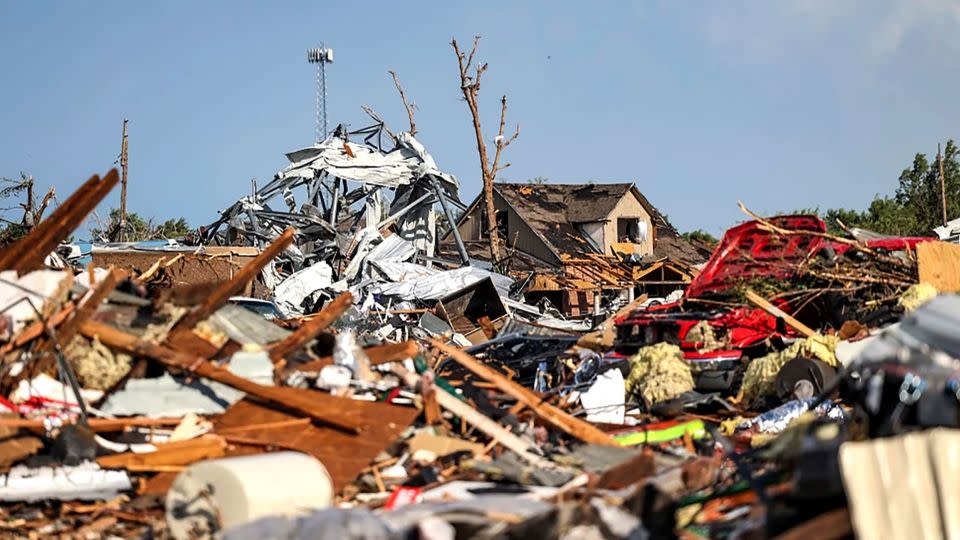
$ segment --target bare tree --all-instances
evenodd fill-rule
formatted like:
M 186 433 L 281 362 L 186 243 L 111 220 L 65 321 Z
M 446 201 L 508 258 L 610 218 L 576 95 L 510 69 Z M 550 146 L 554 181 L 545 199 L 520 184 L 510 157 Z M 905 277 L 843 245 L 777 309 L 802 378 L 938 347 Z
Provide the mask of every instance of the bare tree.
M 406 95 L 395 71 L 391 70 L 388 72 L 392 77 L 397 90 L 399 93 L 408 117 L 410 127 L 409 132 L 411 136 L 415 136 L 417 132 L 414 115 L 414 111 L 416 110 L 416 104 L 412 102 L 408 102 Z
M 483 138 L 477 97 L 479 93 L 481 78 L 489 65 L 485 63 L 473 65 L 480 36 L 475 36 L 469 54 L 465 54 L 461 51 L 455 38 L 450 41 L 458 60 L 461 85 L 461 91 L 471 113 L 481 168 L 483 185 L 484 203 L 490 245 L 491 259 L 494 264 L 498 262 L 501 243 L 497 226 L 493 192 L 493 184 L 498 172 L 510 167 L 509 163 L 499 165 L 503 150 L 519 136 L 519 124 L 511 137 L 504 138 L 505 121 L 507 108 L 507 99 L 504 94 L 501 98 L 501 107 L 499 129 L 494 141 L 495 149 L 493 161 L 489 162 L 486 142 Z

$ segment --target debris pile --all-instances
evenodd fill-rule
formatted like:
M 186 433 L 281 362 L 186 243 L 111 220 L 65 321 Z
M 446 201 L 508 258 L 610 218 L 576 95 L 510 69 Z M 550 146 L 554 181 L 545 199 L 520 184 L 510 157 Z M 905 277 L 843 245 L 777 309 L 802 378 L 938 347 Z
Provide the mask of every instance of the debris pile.
M 409 134 L 391 135 L 382 124 L 350 135 L 341 128 L 323 143 L 288 155 L 291 165 L 184 243 L 131 252 L 152 254 L 129 265 L 85 266 L 103 247 L 84 251 L 60 244 L 117 183 L 117 172 L 91 178 L 23 240 L 0 251 L 0 391 L 0 529 L 10 536 L 226 538 L 586 538 L 903 537 L 901 533 L 933 538 L 957 536 L 953 455 L 960 421 L 959 267 L 942 264 L 960 248 L 931 239 L 834 237 L 815 216 L 757 217 L 730 230 L 684 292 L 651 304 L 643 293 L 633 298 L 595 295 L 605 320 L 566 320 L 550 306 L 525 302 L 522 275 L 503 275 L 462 251 L 459 262 L 437 258 L 436 203 L 453 224 L 448 208 L 459 205 L 456 183 Z M 230 249 L 248 249 L 223 279 L 182 283 L 177 263 L 231 257 Z M 50 268 L 57 247 L 70 265 Z M 378 146 L 385 133 L 393 143 L 387 152 Z

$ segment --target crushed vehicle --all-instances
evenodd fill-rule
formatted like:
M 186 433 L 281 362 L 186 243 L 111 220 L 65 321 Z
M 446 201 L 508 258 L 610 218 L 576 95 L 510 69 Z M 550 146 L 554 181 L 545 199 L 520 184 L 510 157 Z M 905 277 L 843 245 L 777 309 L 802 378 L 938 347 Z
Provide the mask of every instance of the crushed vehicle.
M 884 308 L 874 310 L 849 300 L 850 291 L 832 291 L 831 282 L 841 278 L 819 269 L 833 267 L 866 267 L 902 257 L 903 251 L 932 238 L 915 237 L 903 238 L 881 237 L 847 244 L 828 237 L 825 223 L 814 215 L 793 215 L 746 222 L 727 231 L 710 259 L 679 301 L 638 309 L 617 319 L 616 352 L 627 357 L 640 348 L 662 342 L 679 345 L 693 372 L 698 390 L 736 392 L 748 361 L 785 347 L 802 336 L 779 317 L 745 300 L 745 292 L 754 290 L 766 293 L 787 293 L 772 300 L 777 308 L 801 321 L 826 321 L 834 331 L 851 319 L 880 324 L 896 318 Z

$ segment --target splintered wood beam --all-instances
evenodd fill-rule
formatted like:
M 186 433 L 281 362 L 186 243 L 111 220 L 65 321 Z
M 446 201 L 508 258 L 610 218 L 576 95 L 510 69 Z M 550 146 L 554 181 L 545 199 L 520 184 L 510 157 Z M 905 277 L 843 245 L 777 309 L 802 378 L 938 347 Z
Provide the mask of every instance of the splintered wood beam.
M 109 432 L 122 431 L 130 427 L 174 427 L 182 422 L 183 418 L 159 418 L 136 417 L 110 419 L 102 418 L 89 418 L 88 427 L 95 432 Z M 46 422 L 42 419 L 29 419 L 9 417 L 0 417 L 0 427 L 8 427 L 28 429 L 35 431 L 44 431 Z
M 221 284 L 208 295 L 206 299 L 183 317 L 171 330 L 171 334 L 189 331 L 197 324 L 207 318 L 226 303 L 230 297 L 240 292 L 246 284 L 255 278 L 258 273 L 292 243 L 294 232 L 294 228 L 288 228 L 254 259 L 246 265 L 229 280 Z
M 94 175 L 79 187 L 46 219 L 37 224 L 26 236 L 15 242 L 0 252 L 0 270 L 7 270 L 12 268 L 14 263 L 32 242 L 36 242 L 47 234 L 53 223 L 64 219 L 77 205 L 80 200 L 91 192 L 100 181 L 99 175 Z
M 506 377 L 461 350 L 435 339 L 431 339 L 431 344 L 479 377 L 494 384 L 499 390 L 523 403 L 540 418 L 553 426 L 582 441 L 590 443 L 612 446 L 619 446 L 614 439 L 591 424 L 573 417 L 554 406 L 545 402 L 538 396 L 531 391 Z
M 83 302 L 74 311 L 73 316 L 61 325 L 56 331 L 56 339 L 61 347 L 66 348 L 70 342 L 79 332 L 81 324 L 92 316 L 103 302 L 126 275 L 124 271 L 111 267 L 106 277 L 98 283 L 96 287 L 90 291 Z M 38 344 L 37 350 L 38 356 L 38 361 L 33 368 L 28 371 L 33 374 L 41 373 L 49 369 L 53 363 L 53 357 L 48 354 L 54 349 L 54 342 L 45 335 Z
M 315 316 L 306 321 L 295 331 L 282 340 L 276 343 L 270 347 L 270 359 L 276 364 L 288 355 L 299 349 L 340 318 L 343 314 L 353 303 L 353 297 L 351 293 L 347 292 L 342 294 L 328 304 Z
M 114 290 L 120 282 L 127 277 L 127 272 L 110 266 L 108 273 L 86 297 L 69 320 L 60 327 L 57 332 L 57 340 L 65 347 L 79 331 L 81 324 L 93 316 L 103 302 Z
M 75 203 L 69 207 L 67 211 L 58 214 L 60 207 L 45 221 L 50 223 L 41 229 L 41 234 L 31 239 L 29 235 L 22 240 L 29 240 L 23 246 L 23 250 L 12 263 L 11 268 L 22 274 L 41 268 L 46 257 L 55 250 L 57 246 L 73 232 L 100 203 L 118 182 L 118 174 L 116 169 L 112 169 L 100 182 L 93 183 L 91 187 L 80 193 Z
M 370 365 L 376 365 L 402 361 L 406 359 L 415 357 L 419 352 L 419 347 L 416 341 L 410 340 L 398 343 L 392 343 L 371 347 L 364 349 L 364 353 L 367 355 Z
M 746 298 L 752 303 L 769 313 L 771 315 L 783 319 L 785 323 L 793 328 L 806 337 L 816 337 L 818 333 L 793 317 L 774 305 L 758 294 L 751 290 L 747 289 L 744 292 Z
M 339 405 L 342 399 L 317 392 L 309 392 L 309 397 L 302 392 L 292 392 L 287 388 L 261 385 L 234 374 L 224 367 L 217 366 L 202 357 L 186 354 L 162 345 L 149 342 L 99 322 L 88 320 L 81 325 L 81 334 L 91 338 L 97 337 L 105 346 L 122 350 L 131 354 L 149 357 L 168 367 L 183 369 L 198 375 L 227 385 L 242 391 L 255 398 L 295 411 L 311 418 L 316 421 L 353 434 L 361 432 L 361 426 L 354 423 L 347 422 L 336 414 L 337 408 L 331 405 L 334 401 Z
M 390 343 L 364 348 L 363 352 L 366 356 L 371 366 L 385 364 L 402 361 L 406 359 L 415 357 L 419 351 L 419 347 L 416 341 L 409 340 L 398 343 Z M 318 372 L 324 367 L 333 364 L 333 359 L 329 355 L 312 361 L 300 364 L 293 364 L 288 367 L 293 370 L 305 372 Z
M 48 243 L 47 238 L 53 233 L 53 229 L 59 224 L 64 222 L 77 211 L 82 202 L 93 195 L 101 181 L 99 175 L 94 175 L 74 191 L 49 217 L 38 224 L 31 230 L 29 234 L 9 246 L 0 252 L 0 270 L 16 269 L 17 265 L 22 263 L 26 255 L 37 247 Z

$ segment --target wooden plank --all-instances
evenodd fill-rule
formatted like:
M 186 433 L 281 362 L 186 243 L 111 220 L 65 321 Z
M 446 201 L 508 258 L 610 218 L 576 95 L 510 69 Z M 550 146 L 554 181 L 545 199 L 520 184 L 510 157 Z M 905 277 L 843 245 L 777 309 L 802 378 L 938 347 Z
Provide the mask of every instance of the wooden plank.
M 573 417 L 552 405 L 542 402 L 541 398 L 526 388 L 508 379 L 496 371 L 480 362 L 468 354 L 458 349 L 434 339 L 430 342 L 441 351 L 483 379 L 495 384 L 499 390 L 523 403 L 540 418 L 557 428 L 578 439 L 589 443 L 613 446 L 619 446 L 610 436 L 589 423 Z
M 22 347 L 31 341 L 40 337 L 45 333 L 45 327 L 43 322 L 39 321 L 33 321 L 16 335 L 12 341 L 5 344 L 0 348 L 0 356 L 4 355 L 15 349 Z M 73 312 L 76 308 L 74 303 L 68 302 L 63 308 L 46 321 L 52 326 L 56 327 L 62 324 Z
M 531 443 L 525 441 L 457 398 L 442 390 L 438 390 L 435 394 L 437 403 L 443 408 L 458 416 L 466 422 L 474 426 L 493 440 L 515 453 L 522 459 L 532 465 L 542 467 L 551 467 L 551 463 L 541 456 L 530 452 Z
M 960 292 L 960 245 L 946 242 L 932 241 L 918 244 L 916 247 L 918 260 L 919 282 L 932 284 L 939 292 Z
M 95 432 L 105 432 L 122 431 L 129 427 L 175 427 L 181 422 L 182 418 L 159 418 L 136 417 L 110 419 L 102 418 L 88 418 L 89 428 Z M 35 430 L 45 430 L 43 419 L 31 419 L 7 417 L 0 417 L 0 427 L 11 427 Z
M 294 228 L 288 228 L 252 261 L 246 265 L 229 280 L 213 290 L 201 304 L 197 306 L 180 320 L 171 330 L 171 334 L 188 331 L 211 315 L 228 301 L 230 297 L 236 295 L 249 282 L 272 260 L 276 257 L 292 243 L 294 232 Z
M 405 407 L 379 402 L 368 402 L 334 398 L 328 406 L 332 413 L 356 422 L 362 426 L 362 435 L 358 436 L 315 424 L 306 425 L 289 423 L 297 418 L 291 414 L 268 408 L 249 399 L 241 400 L 214 421 L 215 432 L 239 436 L 260 443 L 255 446 L 238 445 L 237 450 L 229 449 L 227 455 L 237 455 L 254 452 L 262 452 L 264 443 L 296 449 L 313 456 L 322 462 L 329 473 L 337 490 L 341 489 L 353 480 L 419 416 L 419 411 L 412 407 Z M 246 428 L 258 425 L 274 425 L 271 429 L 240 431 L 236 428 Z M 311 395 L 317 393 L 292 387 L 286 389 L 293 393 Z M 282 426 L 283 421 L 290 425 Z
M 367 356 L 370 366 L 397 362 L 414 357 L 419 353 L 419 345 L 414 341 L 405 341 L 400 343 L 392 343 L 364 348 L 363 352 Z M 304 372 L 319 372 L 323 367 L 334 364 L 332 357 L 328 356 L 316 360 L 300 364 L 294 364 L 289 366 L 291 369 Z
M 103 179 L 93 185 L 90 192 L 83 192 L 75 205 L 70 207 L 69 211 L 58 216 L 56 210 L 49 219 L 50 225 L 42 230 L 42 234 L 32 239 L 24 245 L 24 249 L 12 263 L 12 269 L 17 270 L 20 274 L 42 268 L 44 259 L 72 232 L 76 229 L 116 185 L 119 179 L 116 168 L 111 170 Z
M 364 353 L 368 358 L 370 365 L 376 365 L 402 361 L 406 359 L 415 357 L 419 352 L 419 347 L 416 341 L 404 341 L 404 342 L 393 344 L 387 344 L 365 348 Z
M 771 303 L 753 291 L 748 289 L 743 292 L 747 299 L 754 304 L 775 317 L 783 319 L 785 323 L 795 329 L 802 335 L 806 337 L 815 337 L 819 335 L 818 333 L 793 317 Z
M 102 467 L 109 469 L 130 469 L 159 471 L 153 467 L 176 466 L 188 465 L 202 460 L 223 457 L 226 452 L 227 443 L 225 439 L 216 435 L 208 434 L 197 438 L 163 444 L 158 444 L 156 452 L 142 453 L 129 452 L 98 457 L 95 462 Z
M 126 273 L 120 270 L 111 267 L 104 279 L 99 282 L 93 290 L 89 292 L 72 317 L 57 330 L 56 338 L 65 348 L 79 331 L 80 325 L 94 314 L 103 302 L 116 287 L 122 279 L 126 278 Z M 49 352 L 53 345 L 46 342 L 39 352 Z
M 33 228 L 29 234 L 0 251 L 0 270 L 12 269 L 19 256 L 26 251 L 31 244 L 41 240 L 50 233 L 54 223 L 61 221 L 75 209 L 80 201 L 91 193 L 100 182 L 100 175 L 93 175 L 73 192 L 64 202 L 57 207 L 51 215 Z
M 292 388 L 266 386 L 258 384 L 234 374 L 224 367 L 215 366 L 204 358 L 184 353 L 165 346 L 145 341 L 104 324 L 88 320 L 81 326 L 81 332 L 88 337 L 97 337 L 105 345 L 125 351 L 132 354 L 149 357 L 167 366 L 186 370 L 237 389 L 268 402 L 296 411 L 322 423 L 353 433 L 359 433 L 360 428 L 358 424 L 344 420 L 330 404 L 344 399 L 313 391 L 303 392 L 294 392 Z
M 298 350 L 341 317 L 344 312 L 353 304 L 353 296 L 347 292 L 342 294 L 325 306 L 319 313 L 302 324 L 299 328 L 284 339 L 270 347 L 270 358 L 276 364 L 288 355 Z

